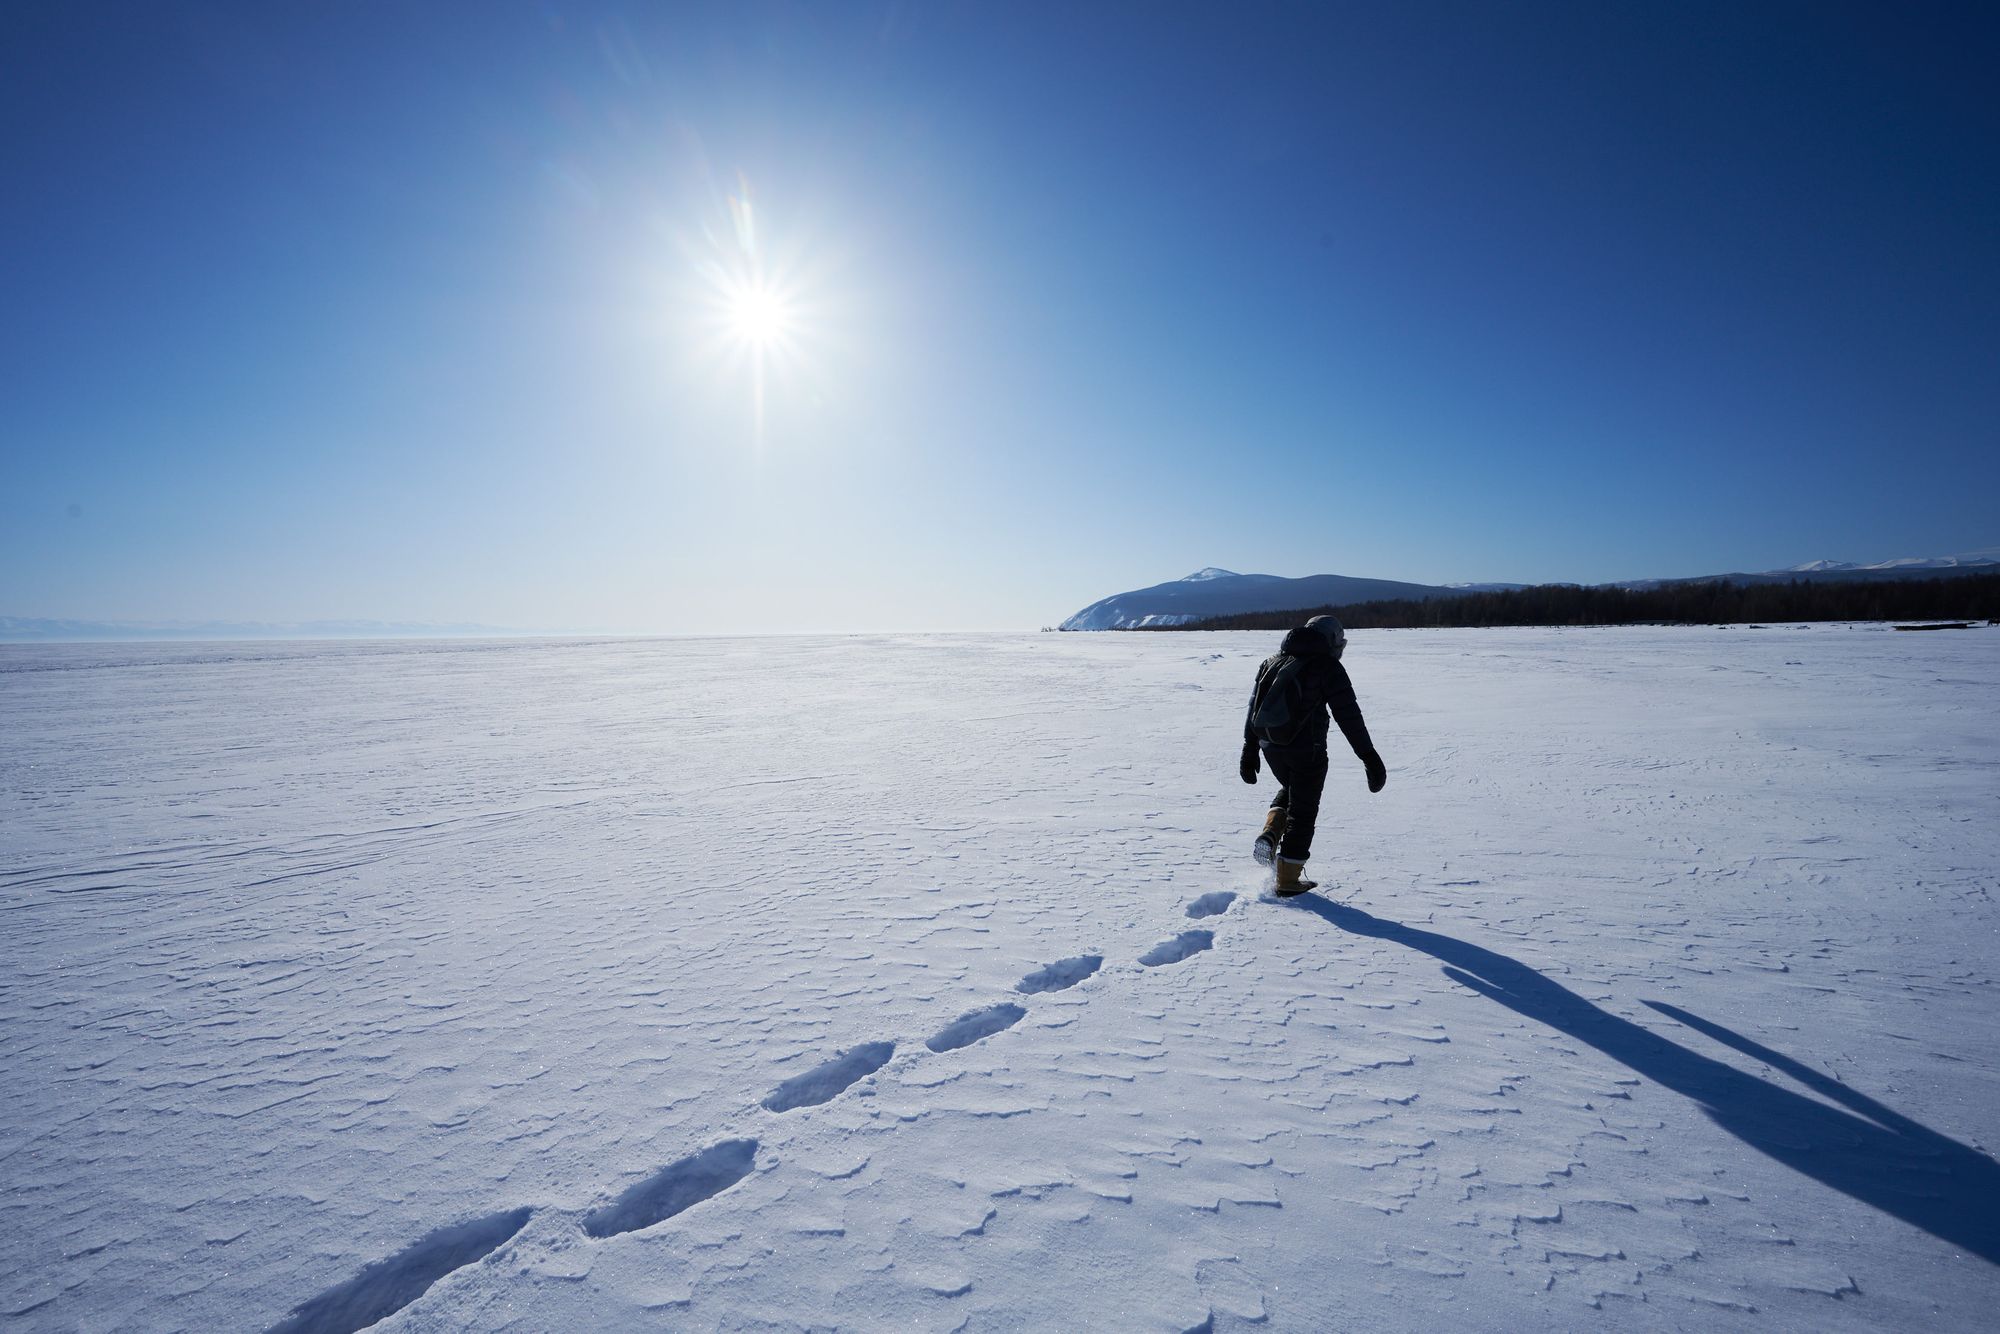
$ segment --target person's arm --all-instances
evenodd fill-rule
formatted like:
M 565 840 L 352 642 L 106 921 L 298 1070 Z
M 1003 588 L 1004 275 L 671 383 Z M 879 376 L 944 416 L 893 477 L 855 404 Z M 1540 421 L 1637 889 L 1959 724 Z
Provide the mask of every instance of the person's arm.
M 1269 665 L 1268 660 L 1260 669 L 1245 715 L 1243 743 L 1239 759 L 1239 775 L 1245 783 L 1254 785 L 1257 781 L 1260 765 L 1260 752 L 1252 725 L 1258 698 L 1264 679 L 1264 669 Z
M 1379 792 L 1386 783 L 1386 768 L 1371 739 L 1350 680 L 1343 666 L 1335 662 L 1332 668 L 1328 705 L 1332 717 L 1355 754 L 1365 765 L 1370 792 Z

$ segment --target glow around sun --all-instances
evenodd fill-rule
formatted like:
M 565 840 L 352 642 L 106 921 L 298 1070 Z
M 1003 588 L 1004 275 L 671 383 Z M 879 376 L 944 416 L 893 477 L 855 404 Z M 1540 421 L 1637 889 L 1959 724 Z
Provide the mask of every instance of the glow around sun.
M 728 222 L 707 225 L 682 240 L 690 268 L 678 304 L 691 318 L 683 327 L 688 335 L 689 366 L 722 395 L 743 394 L 751 440 L 762 446 L 769 408 L 816 402 L 830 374 L 828 358 L 840 352 L 839 323 L 828 312 L 839 309 L 839 297 L 830 298 L 825 263 L 803 239 L 766 233 L 745 181 L 739 193 L 727 197 Z

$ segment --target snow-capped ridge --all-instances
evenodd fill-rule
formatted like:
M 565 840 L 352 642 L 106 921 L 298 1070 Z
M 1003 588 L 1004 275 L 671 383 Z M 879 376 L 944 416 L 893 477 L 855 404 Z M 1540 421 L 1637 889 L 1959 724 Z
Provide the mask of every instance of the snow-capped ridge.
M 1888 571 L 1946 569 L 1959 569 L 2000 564 L 2000 546 L 1940 557 L 1902 557 L 1868 563 L 1861 563 L 1823 559 L 1811 561 L 1768 573 L 1777 574 L 1802 574 L 1871 571 Z
M 1952 569 L 2000 565 L 2000 547 L 1992 547 L 1948 556 L 1927 558 L 1905 557 L 1852 567 L 1867 570 L 1939 569 Z

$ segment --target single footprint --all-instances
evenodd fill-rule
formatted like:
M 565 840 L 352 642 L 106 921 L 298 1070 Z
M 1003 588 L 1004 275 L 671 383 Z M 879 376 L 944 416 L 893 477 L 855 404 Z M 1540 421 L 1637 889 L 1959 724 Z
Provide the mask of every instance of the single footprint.
M 746 1177 L 753 1168 L 758 1140 L 738 1139 L 721 1142 L 674 1163 L 626 1190 L 618 1199 L 586 1216 L 582 1224 L 585 1233 L 594 1238 L 603 1238 L 652 1226 L 724 1191 Z
M 880 1041 L 863 1044 L 848 1050 L 815 1068 L 785 1081 L 762 1101 L 762 1106 L 773 1112 L 785 1112 L 799 1107 L 819 1105 L 831 1100 L 861 1079 L 877 1071 L 890 1060 L 895 1050 L 893 1042 Z
M 1010 1003 L 1002 1003 L 984 1009 L 968 1012 L 942 1029 L 926 1041 L 927 1048 L 936 1054 L 962 1048 L 1011 1027 L 1026 1015 L 1024 1007 Z
M 296 1307 L 270 1334 L 353 1334 L 412 1304 L 445 1275 L 484 1258 L 516 1235 L 528 1221 L 533 1209 L 521 1208 L 437 1229 L 397 1254 L 365 1267 L 353 1278 Z
M 1057 961 L 1025 976 L 1015 986 L 1016 991 L 1025 994 L 1035 994 L 1063 990 L 1078 984 L 1098 971 L 1104 961 L 1100 955 L 1084 955 Z
M 1139 962 L 1144 966 L 1156 967 L 1181 961 L 1197 953 L 1210 949 L 1213 944 L 1213 933 L 1208 930 L 1198 929 L 1183 932 L 1170 940 L 1162 942 L 1140 958 Z
M 1186 917 L 1197 919 L 1221 914 L 1227 911 L 1237 897 L 1235 893 L 1226 891 L 1216 891 L 1203 894 L 1186 906 Z

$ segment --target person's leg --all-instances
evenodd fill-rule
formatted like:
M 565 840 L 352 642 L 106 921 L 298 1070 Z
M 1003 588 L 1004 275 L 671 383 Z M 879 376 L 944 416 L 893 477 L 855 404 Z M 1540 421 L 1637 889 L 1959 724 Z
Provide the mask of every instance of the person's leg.
M 1264 752 L 1266 761 L 1271 767 L 1274 780 L 1278 783 L 1278 789 L 1267 811 L 1263 826 L 1253 843 L 1253 857 L 1260 864 L 1270 866 L 1276 860 L 1278 846 L 1284 834 L 1288 818 L 1289 790 L 1285 784 L 1285 773 L 1280 771 L 1283 758 L 1267 748 Z
M 1274 747 L 1265 747 L 1263 752 L 1266 763 L 1278 785 L 1278 790 L 1269 804 L 1272 810 L 1287 811 L 1290 800 L 1289 775 L 1290 769 L 1289 758 L 1284 750 Z
M 1311 751 L 1285 755 L 1282 776 L 1287 794 L 1287 822 L 1279 853 L 1287 861 L 1304 862 L 1309 856 L 1328 765 L 1326 751 L 1314 747 Z M 1272 764 L 1274 776 L 1282 773 L 1275 757 Z
M 1266 763 L 1279 787 L 1270 804 L 1270 810 L 1282 813 L 1281 824 L 1288 823 L 1295 792 L 1294 774 L 1299 758 L 1291 748 L 1280 746 L 1265 746 L 1263 752 Z

